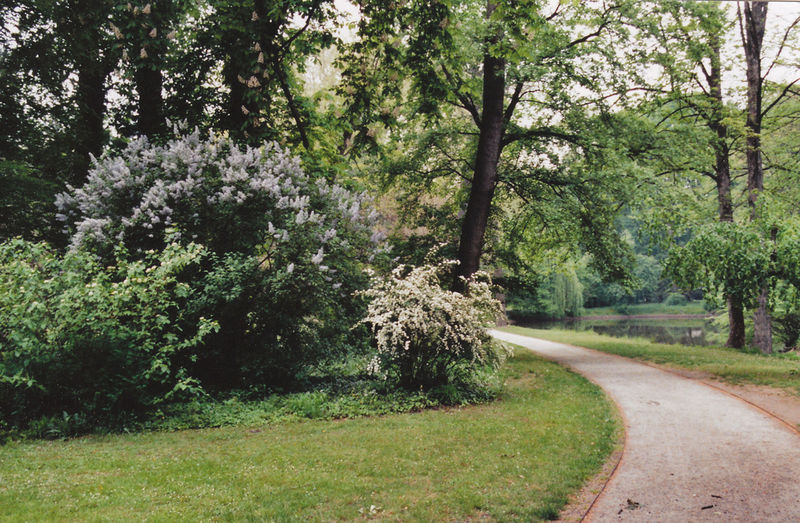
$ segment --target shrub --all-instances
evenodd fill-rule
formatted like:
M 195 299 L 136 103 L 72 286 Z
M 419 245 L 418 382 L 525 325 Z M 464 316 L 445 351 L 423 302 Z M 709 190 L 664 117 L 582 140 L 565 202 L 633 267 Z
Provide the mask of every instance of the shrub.
M 96 161 L 83 188 L 72 188 L 58 197 L 59 217 L 65 223 L 73 250 L 88 249 L 107 259 L 117 242 L 122 242 L 134 257 L 149 249 L 163 248 L 165 235 L 173 228 L 182 242 L 197 241 L 212 251 L 193 282 L 195 291 L 186 306 L 195 317 L 214 315 L 221 328 L 205 340 L 205 347 L 196 363 L 197 375 L 207 387 L 223 389 L 259 384 L 282 387 L 304 365 L 329 355 L 353 342 L 350 328 L 363 314 L 362 300 L 353 294 L 369 284 L 362 267 L 385 252 L 382 235 L 372 231 L 377 218 L 366 195 L 306 174 L 297 159 L 274 143 L 257 148 L 240 148 L 225 137 L 202 138 L 197 131 L 183 135 L 177 128 L 175 137 L 162 146 L 150 144 L 145 137 L 132 140 L 118 156 L 105 155 Z
M 302 170 L 300 161 L 274 143 L 241 149 L 228 138 L 215 136 L 203 140 L 197 131 L 183 135 L 177 127 L 175 137 L 162 146 L 150 144 L 145 136 L 131 140 L 118 156 L 107 154 L 95 161 L 85 185 L 58 195 L 56 203 L 59 209 L 57 217 L 65 223 L 73 248 L 88 247 L 104 255 L 121 241 L 131 252 L 163 247 L 165 232 L 171 227 L 177 227 L 180 234 L 218 254 L 237 252 L 259 255 L 267 266 L 285 269 L 292 263 L 307 262 L 318 267 L 327 266 L 343 254 L 372 254 L 383 237 L 370 231 L 378 213 L 370 210 L 367 196 L 310 176 Z
M 673 306 L 677 306 L 686 305 L 688 302 L 686 296 L 680 293 L 670 293 L 664 301 L 664 305 Z
M 503 361 L 502 347 L 493 342 L 485 328 L 494 324 L 501 310 L 498 302 L 493 299 L 488 278 L 485 274 L 479 274 L 469 282 L 469 295 L 464 295 L 443 289 L 441 279 L 455 262 L 412 268 L 403 265 L 395 269 L 387 279 L 380 279 L 364 294 L 372 300 L 368 306 L 368 313 L 363 322 L 372 328 L 378 353 L 370 365 L 371 372 L 385 376 L 388 380 L 409 388 L 423 387 L 428 388 L 453 383 L 466 383 L 477 375 L 478 370 L 486 367 L 495 368 Z
M 114 265 L 101 265 L 95 257 L 81 252 L 73 252 L 61 257 L 43 243 L 31 243 L 16 239 L 0 244 L 0 417 L 9 420 L 30 419 L 37 416 L 81 412 L 103 417 L 119 410 L 134 410 L 183 396 L 195 396 L 202 391 L 187 370 L 205 337 L 217 327 L 211 318 L 190 318 L 185 311 L 192 291 L 185 277 L 202 262 L 205 252 L 197 245 L 181 246 L 171 243 L 161 253 L 147 252 L 142 260 L 129 262 L 123 251 L 118 251 Z

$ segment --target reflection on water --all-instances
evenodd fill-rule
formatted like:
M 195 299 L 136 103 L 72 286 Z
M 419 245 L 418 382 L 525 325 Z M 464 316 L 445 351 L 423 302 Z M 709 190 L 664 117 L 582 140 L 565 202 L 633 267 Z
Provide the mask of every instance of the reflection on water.
M 670 343 L 700 346 L 706 345 L 719 344 L 718 328 L 712 324 L 710 319 L 631 319 L 609 320 L 587 320 L 574 319 L 568 320 L 533 322 L 520 323 L 520 326 L 541 329 L 559 329 L 585 331 L 590 330 L 600 334 L 618 337 L 644 338 L 659 343 Z

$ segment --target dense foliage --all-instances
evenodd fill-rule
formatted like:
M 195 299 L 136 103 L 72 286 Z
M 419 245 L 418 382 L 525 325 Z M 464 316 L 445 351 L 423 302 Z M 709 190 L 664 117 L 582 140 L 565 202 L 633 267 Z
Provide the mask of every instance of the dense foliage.
M 106 266 L 87 253 L 75 252 L 60 256 L 45 244 L 13 240 L 0 245 L 0 418 L 10 422 L 63 412 L 100 417 L 110 417 L 122 410 L 133 411 L 154 406 L 166 400 L 184 399 L 201 394 L 200 382 L 192 376 L 191 369 L 209 335 L 219 327 L 211 317 L 195 316 L 187 311 L 193 297 L 190 276 L 198 270 L 208 252 L 193 243 L 183 247 L 171 242 L 162 252 L 147 251 L 141 260 L 129 261 L 123 249 L 116 250 L 113 265 Z

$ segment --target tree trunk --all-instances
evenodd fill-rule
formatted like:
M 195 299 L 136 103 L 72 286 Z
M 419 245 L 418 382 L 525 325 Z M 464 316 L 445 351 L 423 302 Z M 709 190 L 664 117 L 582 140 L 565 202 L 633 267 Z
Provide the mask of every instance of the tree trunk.
M 107 76 L 96 49 L 94 53 L 87 53 L 82 56 L 78 64 L 78 82 L 76 91 L 78 114 L 77 128 L 75 134 L 75 152 L 76 156 L 70 176 L 70 183 L 77 187 L 84 183 L 91 167 L 91 156 L 98 157 L 102 151 L 104 139 L 104 131 L 103 120 L 105 112 L 105 80 Z
M 140 64 L 135 73 L 135 82 L 138 99 L 138 122 L 137 129 L 140 134 L 151 138 L 163 135 L 166 129 L 163 108 L 163 100 L 162 93 L 163 77 L 159 61 L 157 56 L 148 56 L 147 60 Z
M 772 335 L 772 320 L 768 302 L 769 296 L 769 290 L 766 285 L 762 288 L 757 300 L 757 307 L 754 313 L 754 332 L 753 343 L 763 354 L 771 354 L 773 342 Z
M 488 49 L 489 45 L 496 42 L 501 36 L 495 35 L 487 44 L 487 49 L 484 56 L 482 108 L 479 139 L 468 204 L 462 225 L 458 254 L 459 265 L 452 288 L 460 293 L 467 290 L 462 279 L 471 277 L 480 267 L 480 259 L 493 196 L 498 181 L 497 168 L 502 146 L 504 126 L 505 60 L 491 55 Z M 490 2 L 487 6 L 488 19 L 496 6 Z
M 746 64 L 747 90 L 747 127 L 746 152 L 748 183 L 748 203 L 751 209 L 751 215 L 753 219 L 757 218 L 756 203 L 759 193 L 763 191 L 764 185 L 760 138 L 761 126 L 762 92 L 761 63 L 761 52 L 766 20 L 768 2 L 744 2 L 745 21 L 744 34 L 744 44 Z
M 222 120 L 223 128 L 229 131 L 234 138 L 238 140 L 242 138 L 245 127 L 246 119 L 245 110 L 249 113 L 252 108 L 247 106 L 245 99 L 245 87 L 239 80 L 240 75 L 237 71 L 238 68 L 234 65 L 234 57 L 230 56 L 223 69 L 223 75 L 230 90 L 228 98 L 227 109 L 226 113 Z
M 77 113 L 75 125 L 72 131 L 74 154 L 69 175 L 69 182 L 76 187 L 84 183 L 91 165 L 91 156 L 98 157 L 102 151 L 105 138 L 103 122 L 106 109 L 105 96 L 106 92 L 105 81 L 111 69 L 110 64 L 104 62 L 101 51 L 102 44 L 101 25 L 104 19 L 104 14 L 96 5 L 81 2 L 75 5 L 71 12 L 74 16 L 58 21 L 65 24 L 62 29 L 70 37 L 69 48 L 76 67 L 77 79 L 75 98 Z
M 768 2 L 744 2 L 745 20 L 743 30 L 743 43 L 745 51 L 747 84 L 747 128 L 746 153 L 748 180 L 748 202 L 751 212 L 751 220 L 755 220 L 759 217 L 756 205 L 759 194 L 764 190 L 764 177 L 760 143 L 762 99 L 761 52 L 765 28 Z M 756 310 L 754 314 L 754 335 L 753 344 L 763 353 L 772 353 L 772 338 L 771 315 L 768 307 L 769 295 L 769 287 L 765 284 L 759 291 Z
M 163 63 L 162 48 L 158 39 L 162 37 L 163 27 L 160 27 L 159 17 L 160 13 L 155 12 L 156 7 L 152 7 L 153 11 L 146 16 L 148 29 L 155 30 L 154 36 L 149 35 L 140 43 L 141 47 L 140 55 L 134 75 L 135 86 L 138 98 L 138 116 L 137 129 L 140 134 L 152 139 L 164 135 L 166 130 L 166 125 L 164 111 L 164 103 L 162 94 L 163 80 L 162 67 Z
M 731 193 L 731 182 L 729 158 L 728 127 L 724 122 L 722 88 L 722 74 L 720 44 L 716 39 L 712 44 L 713 53 L 709 81 L 710 93 L 714 103 L 714 110 L 710 126 L 717 136 L 715 147 L 715 180 L 717 188 L 719 218 L 720 222 L 733 222 L 733 211 Z M 733 296 L 726 296 L 727 300 L 729 324 L 729 334 L 726 345 L 733 348 L 743 348 L 745 343 L 745 330 L 742 300 Z
M 725 346 L 736 348 L 740 348 L 744 347 L 745 341 L 745 335 L 744 312 L 741 300 L 736 299 L 732 297 L 728 297 L 727 304 L 728 308 L 729 328 L 729 335 Z

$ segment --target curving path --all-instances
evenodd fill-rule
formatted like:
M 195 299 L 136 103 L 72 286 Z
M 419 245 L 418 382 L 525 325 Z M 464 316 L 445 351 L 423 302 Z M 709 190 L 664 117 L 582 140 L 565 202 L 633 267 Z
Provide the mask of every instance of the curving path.
M 701 521 L 748 522 L 800 522 L 800 434 L 771 416 L 734 397 L 706 385 L 624 358 L 595 351 L 493 330 L 494 337 L 529 349 L 545 357 L 572 368 L 602 387 L 617 404 L 625 420 L 626 438 L 623 457 L 615 472 L 589 512 L 587 520 L 598 522 L 615 521 L 680 522 Z

